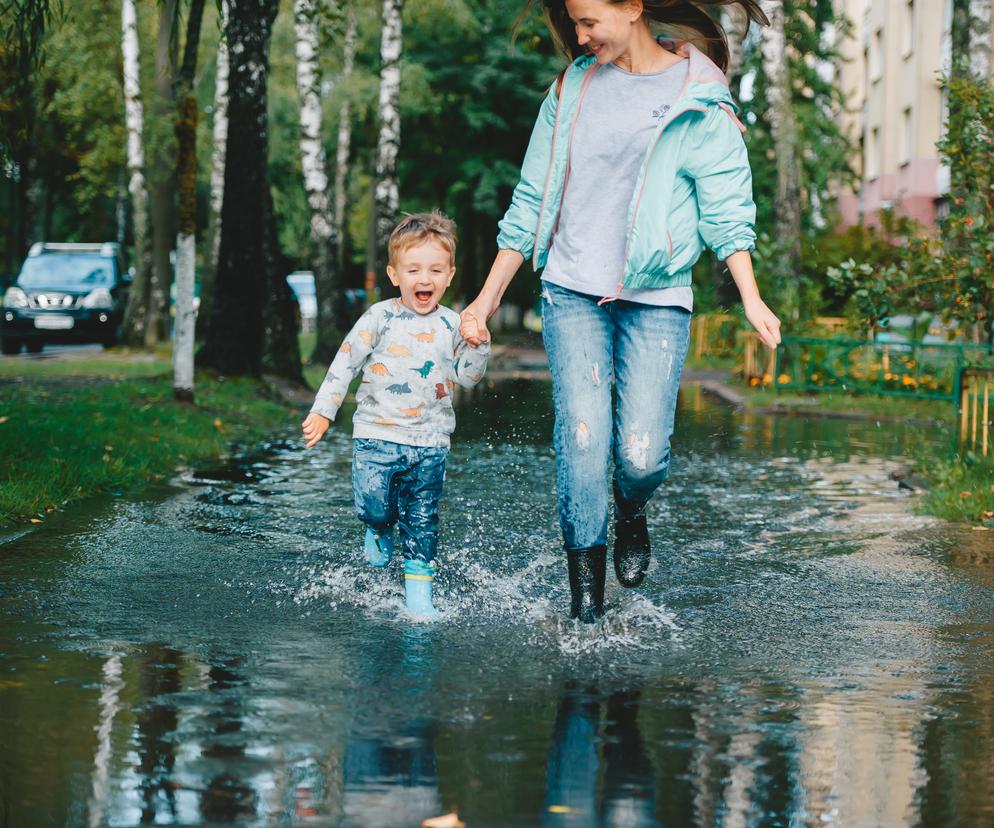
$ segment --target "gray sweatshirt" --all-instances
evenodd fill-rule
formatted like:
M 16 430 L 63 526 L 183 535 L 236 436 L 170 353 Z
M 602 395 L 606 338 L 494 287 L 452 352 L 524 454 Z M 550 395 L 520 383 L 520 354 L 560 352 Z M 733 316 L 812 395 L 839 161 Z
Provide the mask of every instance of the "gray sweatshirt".
M 470 389 L 482 379 L 490 351 L 489 343 L 471 348 L 459 333 L 459 315 L 450 309 L 440 306 L 430 314 L 420 315 L 406 308 L 397 298 L 374 304 L 363 314 L 345 339 L 316 395 L 311 411 L 334 420 L 355 374 L 362 370 L 362 381 L 356 393 L 357 407 L 353 420 L 353 437 L 383 440 L 413 446 L 448 447 L 455 422 L 451 396 L 455 383 Z

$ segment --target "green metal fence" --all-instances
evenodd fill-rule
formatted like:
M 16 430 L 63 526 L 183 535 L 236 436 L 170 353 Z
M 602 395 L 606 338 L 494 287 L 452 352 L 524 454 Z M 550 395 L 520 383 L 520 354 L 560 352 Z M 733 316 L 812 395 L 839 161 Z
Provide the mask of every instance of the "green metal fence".
M 992 346 L 961 343 L 883 342 L 865 340 L 812 338 L 786 336 L 778 349 L 772 385 L 776 389 L 814 392 L 837 391 L 942 400 L 959 405 L 961 373 L 967 368 L 994 367 L 994 350 Z

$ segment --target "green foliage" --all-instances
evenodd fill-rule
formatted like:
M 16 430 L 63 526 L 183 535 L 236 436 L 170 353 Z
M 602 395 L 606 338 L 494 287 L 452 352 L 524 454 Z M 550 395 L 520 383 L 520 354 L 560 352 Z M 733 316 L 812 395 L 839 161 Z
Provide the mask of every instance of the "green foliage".
M 835 223 L 830 206 L 834 201 L 835 185 L 856 179 L 850 164 L 853 153 L 852 143 L 842 131 L 841 116 L 846 106 L 844 93 L 832 74 L 823 71 L 842 60 L 836 45 L 850 35 L 852 23 L 834 9 L 831 0 L 808 2 L 784 0 L 785 38 L 790 51 L 789 66 L 793 110 L 798 124 L 801 153 L 802 221 L 802 229 L 806 237 L 818 236 Z M 759 39 L 755 32 L 748 41 L 743 63 L 743 75 L 755 78 L 751 99 L 742 101 L 748 130 L 745 136 L 752 164 L 758 228 L 772 228 L 777 192 L 776 161 L 767 112 L 766 81 L 762 68 Z
M 940 220 L 938 239 L 932 239 L 909 223 L 884 225 L 884 233 L 903 242 L 881 261 L 848 261 L 830 270 L 829 277 L 838 290 L 852 297 L 854 316 L 867 327 L 896 312 L 936 312 L 946 321 L 986 328 L 989 337 L 994 301 L 994 136 L 994 85 L 964 77 L 946 81 L 949 97 L 949 116 L 946 134 L 938 145 L 941 156 L 950 167 L 951 185 L 947 215 Z

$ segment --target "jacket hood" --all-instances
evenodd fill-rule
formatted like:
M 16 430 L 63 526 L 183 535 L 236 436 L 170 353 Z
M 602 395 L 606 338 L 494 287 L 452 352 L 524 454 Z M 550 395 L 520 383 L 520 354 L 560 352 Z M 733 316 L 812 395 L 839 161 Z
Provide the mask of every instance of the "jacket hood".
M 738 106 L 734 101 L 730 92 L 728 79 L 722 71 L 711 59 L 692 43 L 688 41 L 678 41 L 661 36 L 656 40 L 667 49 L 687 59 L 689 63 L 687 82 L 679 97 L 705 104 L 724 105 L 738 111 Z M 574 60 L 574 65 L 584 71 L 597 61 L 593 55 L 584 55 Z

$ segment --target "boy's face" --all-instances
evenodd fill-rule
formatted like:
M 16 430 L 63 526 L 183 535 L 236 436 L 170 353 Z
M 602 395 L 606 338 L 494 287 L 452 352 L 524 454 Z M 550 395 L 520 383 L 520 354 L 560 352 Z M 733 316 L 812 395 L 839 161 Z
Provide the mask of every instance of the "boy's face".
M 387 266 L 387 273 L 393 285 L 399 288 L 402 302 L 405 306 L 419 314 L 425 315 L 433 312 L 440 302 L 455 273 L 451 254 L 437 242 L 428 241 L 420 244 L 410 246 L 400 251 L 392 264 Z

